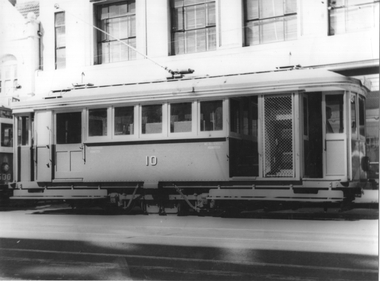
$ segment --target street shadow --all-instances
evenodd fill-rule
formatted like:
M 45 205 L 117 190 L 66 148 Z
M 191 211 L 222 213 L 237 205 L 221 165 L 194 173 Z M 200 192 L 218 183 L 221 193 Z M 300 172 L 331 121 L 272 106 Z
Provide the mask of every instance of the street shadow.
M 0 279 L 45 280 L 170 280 L 317 280 L 378 280 L 378 257 L 367 255 L 297 251 L 238 248 L 222 244 L 218 247 L 209 247 L 178 245 L 142 244 L 129 242 L 127 237 L 125 242 L 113 242 L 46 240 L 7 238 L 0 238 Z
M 228 218 L 255 219 L 272 219 L 295 220 L 332 220 L 339 221 L 343 220 L 347 221 L 368 220 L 379 220 L 379 215 L 378 206 L 370 205 L 357 205 L 355 208 L 343 210 L 338 206 L 333 206 L 326 210 L 322 206 L 306 205 L 298 209 L 278 209 L 280 210 L 263 208 L 251 211 L 233 212 L 220 212 L 217 216 Z M 99 207 L 89 206 L 78 206 L 73 208 L 67 204 L 56 204 L 58 205 L 37 206 L 33 208 L 25 209 L 30 211 L 34 215 L 93 215 L 110 216 L 133 215 L 145 215 L 142 209 L 136 207 L 132 209 L 126 210 L 114 208 L 115 209 L 107 209 Z M 193 216 L 215 216 L 215 213 L 201 213 L 191 212 L 186 215 Z M 170 215 L 177 215 L 175 214 L 167 214 Z

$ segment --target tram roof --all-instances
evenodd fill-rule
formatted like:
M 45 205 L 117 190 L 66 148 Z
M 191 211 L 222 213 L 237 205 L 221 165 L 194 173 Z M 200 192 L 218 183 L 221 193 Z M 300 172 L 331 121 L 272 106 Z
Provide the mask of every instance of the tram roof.
M 353 90 L 365 95 L 368 91 L 359 80 L 351 78 L 323 69 L 294 69 L 296 70 L 278 71 L 259 73 L 247 73 L 219 76 L 192 77 L 179 79 L 111 85 L 94 86 L 79 88 L 72 88 L 53 91 L 44 96 L 39 95 L 29 99 L 12 103 L 14 113 L 49 108 L 112 104 L 124 102 L 148 102 L 187 99 L 199 99 L 236 96 L 242 95 L 275 94 L 302 91 L 309 92 L 327 90 L 340 90 L 344 89 Z

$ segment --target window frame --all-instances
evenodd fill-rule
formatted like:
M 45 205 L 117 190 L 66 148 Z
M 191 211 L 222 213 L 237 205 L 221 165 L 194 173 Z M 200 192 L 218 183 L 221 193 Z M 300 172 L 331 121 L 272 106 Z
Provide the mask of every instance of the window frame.
M 243 5 L 243 13 L 244 21 L 243 19 L 244 27 L 243 25 L 244 33 L 244 46 L 254 46 L 273 43 L 288 41 L 297 40 L 298 38 L 299 24 L 298 0 L 295 0 L 296 7 L 295 12 L 291 12 L 287 13 L 286 10 L 286 0 L 282 1 L 283 7 L 283 14 L 279 15 L 269 16 L 261 16 L 261 2 L 266 0 L 258 0 L 258 13 L 257 18 L 248 19 L 248 0 L 244 0 Z M 263 30 L 262 32 L 263 26 L 263 22 L 270 20 L 278 21 L 278 20 L 281 19 L 283 28 L 282 31 L 282 40 L 276 40 L 265 42 L 263 42 Z M 290 17 L 295 17 L 296 25 L 296 30 L 295 34 L 296 34 L 295 38 L 291 37 L 292 38 L 287 39 L 286 25 L 286 19 L 292 18 Z M 257 28 L 258 26 L 258 43 L 253 43 L 255 42 L 250 43 L 248 36 L 248 27 L 252 23 L 254 27 L 254 23 L 258 23 Z
M 54 130 L 54 141 L 56 145 L 73 145 L 82 144 L 85 140 L 84 130 L 83 129 L 84 125 L 83 110 L 81 109 L 79 110 L 70 110 L 68 111 L 58 110 L 54 112 L 54 126 L 53 124 Z M 58 130 L 60 130 L 59 126 L 58 125 L 58 115 L 63 114 L 74 114 L 72 113 L 76 113 L 80 114 L 81 125 L 80 132 L 80 142 L 74 142 L 58 143 L 58 134 L 60 134 Z
M 340 0 L 344 2 L 343 5 L 335 6 L 336 3 L 332 3 L 331 4 L 332 0 L 327 0 L 328 22 L 328 36 L 332 36 L 354 32 L 359 32 L 364 30 L 368 30 L 376 26 L 376 8 L 378 11 L 380 1 L 376 0 L 372 0 L 364 1 L 366 3 L 363 3 L 348 5 L 348 0 Z M 372 5 L 373 18 L 372 27 L 366 27 L 354 29 L 348 29 L 346 22 L 348 17 L 354 13 L 349 9 L 356 7 L 359 9 L 362 9 L 362 6 Z M 336 29 L 333 29 L 332 22 L 333 15 L 332 15 L 334 10 L 341 10 L 343 14 L 341 14 L 343 18 L 344 24 L 344 31 L 340 31 L 336 32 Z
M 170 19 L 171 21 L 170 28 L 171 44 L 170 42 L 171 50 L 171 55 L 178 55 L 191 54 L 203 52 L 213 51 L 217 50 L 218 44 L 218 36 L 217 13 L 217 0 L 205 0 L 200 3 L 200 1 L 196 1 L 195 3 L 185 5 L 185 3 L 180 7 L 175 7 L 174 0 L 170 0 Z M 190 7 L 197 7 L 204 6 L 205 23 L 204 26 L 198 27 L 186 28 L 186 23 L 188 16 L 185 10 Z M 204 50 L 197 50 L 197 38 L 194 34 L 194 51 L 188 51 L 186 36 L 185 38 L 186 33 L 201 31 L 203 30 L 205 31 L 204 36 L 205 39 L 204 44 Z M 180 26 L 183 28 L 178 28 L 174 25 L 178 22 L 176 22 L 176 17 L 181 9 L 182 10 L 181 21 Z M 214 17 L 213 22 L 209 20 L 209 4 L 213 4 L 214 13 Z M 176 44 L 176 40 L 177 34 L 182 34 L 183 45 L 180 46 Z M 209 45 L 209 38 L 214 36 L 215 45 Z M 210 29 L 214 29 L 214 33 L 208 33 Z M 183 48 L 183 51 L 176 51 L 181 48 Z
M 97 106 L 99 107 L 94 107 L 88 108 L 87 107 L 85 117 L 86 115 L 85 122 L 86 126 L 85 127 L 85 136 L 86 142 L 93 142 L 110 141 L 111 139 L 111 126 L 113 125 L 111 111 L 111 107 L 107 106 Z M 98 110 L 101 109 L 106 109 L 107 115 L 107 131 L 106 135 L 98 136 L 90 136 L 89 132 L 90 128 L 90 117 L 89 119 L 90 110 Z
M 227 118 L 228 120 L 229 116 L 227 116 L 229 104 L 229 99 L 222 98 L 218 98 L 216 99 L 206 99 L 198 100 L 197 105 L 197 125 L 198 123 L 197 132 L 197 136 L 206 138 L 211 137 L 226 137 L 229 129 L 228 127 L 228 123 Z M 201 121 L 201 103 L 204 102 L 211 102 L 214 101 L 222 101 L 222 130 L 208 131 L 203 131 L 202 132 L 200 123 Z
M 65 69 L 67 65 L 67 60 L 66 51 L 67 47 L 66 36 L 66 16 L 65 11 L 59 11 L 54 14 L 54 23 L 55 53 L 55 69 L 57 70 L 61 69 Z M 64 44 L 58 46 L 58 33 L 57 31 L 61 28 L 65 29 L 64 30 L 63 34 L 64 40 Z M 64 53 L 64 57 L 63 64 L 58 62 L 58 51 L 62 51 L 63 49 Z M 63 16 L 63 24 L 57 25 L 57 19 L 60 14 L 64 15 Z
M 168 135 L 168 103 L 163 102 L 161 103 L 149 103 L 139 104 L 138 109 L 138 115 L 139 119 L 138 126 L 138 138 L 142 140 L 152 139 L 156 140 L 157 139 L 162 139 L 167 137 Z M 161 105 L 161 121 L 162 129 L 160 133 L 143 133 L 143 117 L 142 115 L 144 106 L 155 106 L 156 104 L 156 106 Z
M 111 132 L 111 138 L 116 141 L 123 141 L 134 140 L 138 139 L 139 131 L 140 130 L 139 105 L 131 104 L 126 104 L 124 105 L 112 106 L 111 111 L 111 121 L 112 125 Z M 123 135 L 119 135 L 115 134 L 115 124 L 116 126 L 115 109 L 117 108 L 121 108 L 124 107 L 132 107 L 134 112 L 133 113 L 134 118 L 133 123 L 134 128 L 133 133 L 134 134 Z
M 1 93 L 3 97 L 10 97 L 16 92 L 18 84 L 18 64 L 16 59 L 13 55 L 9 55 L 4 57 L 3 57 L 1 62 L 0 63 L 0 93 Z
M 123 47 L 127 48 L 127 58 L 121 58 L 122 49 L 118 51 L 119 60 L 111 59 L 111 51 L 110 44 L 116 42 L 119 44 L 123 44 L 119 41 L 127 41 L 126 43 L 132 47 L 136 48 L 137 44 L 137 35 L 136 20 L 137 16 L 136 9 L 136 0 L 124 0 L 122 1 L 108 1 L 102 2 L 98 4 L 95 3 L 93 10 L 94 24 L 96 27 L 102 29 L 102 21 L 108 21 L 113 19 L 122 18 L 133 18 L 134 24 L 134 28 L 132 32 L 134 35 L 131 36 L 129 33 L 127 37 L 119 38 L 115 39 L 115 38 L 98 30 L 94 32 L 94 43 L 95 47 L 94 58 L 94 64 L 99 65 L 111 63 L 125 62 L 137 59 L 137 53 L 132 49 L 128 46 L 124 45 Z M 101 15 L 102 9 L 117 5 L 122 5 L 127 4 L 127 12 L 124 14 L 106 18 L 102 20 Z M 102 44 L 107 42 L 108 46 L 108 59 L 103 61 L 103 49 Z M 129 12 L 128 9 L 131 4 L 135 5 L 134 12 Z M 103 30 L 106 32 L 112 34 L 109 30 Z M 131 41 L 135 40 L 134 41 L 134 45 Z
M 173 138 L 181 138 L 185 137 L 196 136 L 198 128 L 197 124 L 198 120 L 197 113 L 197 101 L 189 101 L 183 100 L 185 101 L 177 101 L 168 103 L 168 112 L 167 117 L 168 115 L 167 121 L 168 133 L 168 137 Z M 191 106 L 191 130 L 187 132 L 171 132 L 171 108 L 173 104 L 183 104 L 188 102 Z

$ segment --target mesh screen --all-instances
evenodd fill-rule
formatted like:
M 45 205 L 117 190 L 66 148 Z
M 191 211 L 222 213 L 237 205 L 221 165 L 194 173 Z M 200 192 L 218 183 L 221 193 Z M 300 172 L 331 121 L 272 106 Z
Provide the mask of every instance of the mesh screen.
M 265 97 L 264 102 L 264 135 L 263 133 L 264 141 L 264 177 L 294 177 L 293 137 L 293 132 L 292 109 L 293 104 L 291 95 L 286 96 L 276 97 Z

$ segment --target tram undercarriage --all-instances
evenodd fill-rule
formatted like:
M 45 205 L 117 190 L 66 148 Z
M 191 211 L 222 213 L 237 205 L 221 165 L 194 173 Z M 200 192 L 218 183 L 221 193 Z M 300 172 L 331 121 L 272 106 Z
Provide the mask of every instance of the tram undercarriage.
M 89 205 L 104 208 L 108 210 L 118 210 L 126 213 L 167 214 L 176 214 L 180 215 L 191 214 L 203 215 L 208 214 L 214 215 L 219 214 L 236 213 L 261 209 L 269 210 L 294 209 L 307 205 L 319 206 L 323 208 L 333 204 L 339 204 L 343 207 L 349 204 L 357 197 L 361 196 L 363 189 L 359 186 L 344 187 L 339 181 L 313 181 L 308 183 L 304 181 L 292 182 L 268 186 L 268 182 L 219 182 L 167 182 L 153 183 L 135 182 L 131 183 L 106 185 L 101 183 L 87 185 L 83 183 L 68 183 L 64 186 L 60 185 L 46 187 L 43 182 L 39 188 L 27 189 L 14 189 L 12 199 L 22 200 L 49 201 L 57 201 L 64 202 L 78 208 Z

